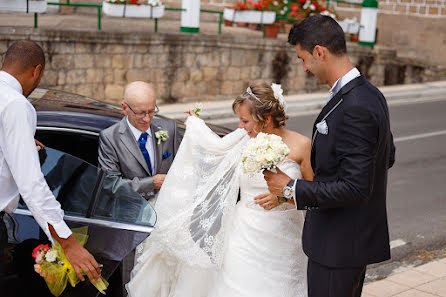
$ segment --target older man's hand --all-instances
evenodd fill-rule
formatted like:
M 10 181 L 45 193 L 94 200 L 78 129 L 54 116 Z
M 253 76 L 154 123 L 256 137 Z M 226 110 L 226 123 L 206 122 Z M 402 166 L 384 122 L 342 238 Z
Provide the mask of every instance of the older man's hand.
M 159 190 L 160 190 L 164 182 L 166 175 L 167 174 L 155 174 L 157 175 L 153 176 L 153 181 L 154 189 Z
M 37 151 L 41 151 L 40 150 L 44 149 L 44 145 L 36 139 L 35 138 L 35 142 Z
M 274 195 L 278 196 L 282 196 L 283 195 L 282 190 L 289 182 L 291 178 L 278 168 L 276 168 L 277 173 L 274 173 L 268 170 L 263 170 L 264 177 L 268 185 L 269 191 Z

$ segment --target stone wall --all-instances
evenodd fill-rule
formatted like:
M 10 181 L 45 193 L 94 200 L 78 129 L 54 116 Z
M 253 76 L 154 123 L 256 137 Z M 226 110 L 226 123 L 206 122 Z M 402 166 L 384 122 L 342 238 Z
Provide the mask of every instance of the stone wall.
M 137 79 L 154 83 L 159 98 L 166 102 L 213 100 L 232 98 L 246 88 L 250 81 L 259 80 L 282 83 L 286 93 L 291 94 L 309 92 L 317 90 L 327 90 L 326 85 L 320 85 L 313 76 L 304 72 L 293 48 L 287 44 L 285 38 L 271 40 L 251 37 L 247 40 L 244 36 L 232 36 L 173 34 L 163 34 L 91 32 L 62 31 L 26 28 L 0 27 L 0 55 L 3 56 L 7 48 L 13 41 L 21 39 L 31 39 L 37 41 L 44 48 L 47 58 L 47 65 L 41 87 L 60 89 L 85 95 L 113 103 L 119 103 L 126 84 Z M 410 61 L 404 61 L 397 59 L 395 50 L 378 47 L 371 49 L 353 44 L 348 44 L 349 52 L 353 63 L 376 85 L 380 85 L 442 79 L 446 79 L 446 71 Z

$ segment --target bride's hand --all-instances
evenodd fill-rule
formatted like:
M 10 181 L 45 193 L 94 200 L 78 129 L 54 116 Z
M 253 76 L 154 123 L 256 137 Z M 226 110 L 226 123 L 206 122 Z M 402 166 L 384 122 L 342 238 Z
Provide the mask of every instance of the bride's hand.
M 269 192 L 267 192 L 257 196 L 253 199 L 256 201 L 254 202 L 258 204 L 266 210 L 270 210 L 276 207 L 280 204 L 276 196 Z
M 195 113 L 194 112 L 192 109 L 190 109 L 183 112 L 186 114 L 188 114 L 188 116 L 193 116 L 197 117 L 199 116 Z M 184 125 L 186 125 L 187 118 L 186 121 L 185 120 Z

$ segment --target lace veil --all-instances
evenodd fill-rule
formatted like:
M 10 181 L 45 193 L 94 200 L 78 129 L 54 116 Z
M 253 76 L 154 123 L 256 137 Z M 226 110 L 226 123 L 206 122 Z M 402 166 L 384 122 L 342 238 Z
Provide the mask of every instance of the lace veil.
M 222 262 L 226 233 L 228 229 L 239 192 L 239 180 L 242 150 L 249 138 L 245 130 L 239 129 L 221 138 L 208 128 L 201 119 L 192 116 L 187 119 L 186 131 L 178 152 L 160 191 L 155 208 L 158 218 L 155 230 L 137 249 L 135 268 L 132 272 L 132 280 L 138 278 L 138 273 L 145 273 L 146 281 L 150 281 L 145 272 L 149 269 L 157 269 L 159 274 L 164 270 L 177 275 L 171 279 L 178 279 L 178 275 L 184 267 L 198 269 L 202 272 L 208 269 L 212 270 L 220 266 Z M 154 282 L 168 283 L 164 280 Z

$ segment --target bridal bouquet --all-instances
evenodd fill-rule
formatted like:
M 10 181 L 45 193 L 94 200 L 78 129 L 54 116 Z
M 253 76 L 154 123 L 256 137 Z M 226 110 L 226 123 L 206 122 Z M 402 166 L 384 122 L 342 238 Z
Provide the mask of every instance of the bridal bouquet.
M 283 142 L 281 137 L 273 134 L 259 133 L 256 138 L 253 138 L 249 140 L 242 155 L 242 165 L 244 173 L 251 174 L 259 173 L 263 170 L 272 170 L 288 155 L 290 151 L 287 145 Z
M 51 247 L 41 244 L 34 249 L 32 255 L 36 262 L 34 266 L 35 271 L 44 278 L 47 285 L 51 293 L 55 296 L 61 295 L 68 283 L 73 287 L 80 282 L 74 269 L 66 257 L 62 248 L 58 242 Z M 83 246 L 86 242 L 88 237 L 87 232 L 87 227 L 73 229 L 73 234 L 78 242 Z M 92 283 L 101 293 L 105 295 L 104 291 L 108 288 L 108 283 L 105 279 L 101 277 L 101 280 L 92 282 Z

